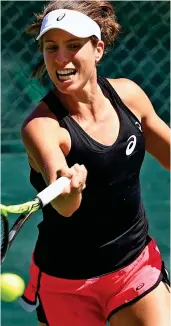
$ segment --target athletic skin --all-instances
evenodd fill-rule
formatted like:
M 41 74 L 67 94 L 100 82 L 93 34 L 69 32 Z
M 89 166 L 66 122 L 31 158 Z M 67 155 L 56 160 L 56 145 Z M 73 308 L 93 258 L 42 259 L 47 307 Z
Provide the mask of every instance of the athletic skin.
M 92 139 L 72 118 L 62 105 L 52 90 L 42 99 L 56 116 L 61 127 L 66 128 L 70 134 L 72 144 L 70 152 L 66 159 L 69 167 L 76 163 L 84 164 L 88 171 L 87 186 L 83 193 L 83 197 L 80 208 L 69 219 L 63 218 L 50 204 L 43 208 L 43 221 L 38 225 L 39 235 L 34 252 L 30 271 L 31 277 L 22 299 L 34 308 L 39 300 L 37 311 L 39 321 L 51 326 L 61 325 L 88 326 L 102 326 L 112 313 L 137 300 L 157 286 L 163 278 L 168 283 L 167 277 L 159 250 L 154 241 L 148 234 L 148 223 L 141 198 L 140 183 L 140 171 L 145 152 L 145 143 L 140 122 L 132 112 L 125 105 L 107 79 L 98 76 L 98 83 L 104 94 L 110 101 L 117 113 L 120 120 L 120 129 L 118 137 L 114 144 L 110 146 L 103 145 Z M 37 191 L 44 189 L 46 185 L 41 174 L 31 168 L 30 181 Z M 66 317 L 63 313 L 67 310 Z

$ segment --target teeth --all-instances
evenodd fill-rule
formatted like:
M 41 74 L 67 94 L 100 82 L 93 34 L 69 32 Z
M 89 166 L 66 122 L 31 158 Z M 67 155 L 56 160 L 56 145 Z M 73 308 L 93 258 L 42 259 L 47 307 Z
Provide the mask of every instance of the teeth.
M 67 77 L 69 76 L 61 76 L 60 75 L 59 80 L 69 80 L 71 79 Z
M 61 76 L 61 74 L 58 78 L 60 79 L 58 80 L 70 80 L 70 77 L 68 76 L 63 76 L 65 75 Z
M 60 75 L 66 75 L 72 73 L 76 72 L 75 71 L 75 69 L 70 70 L 72 69 L 67 69 L 65 70 L 59 70 L 56 72 Z

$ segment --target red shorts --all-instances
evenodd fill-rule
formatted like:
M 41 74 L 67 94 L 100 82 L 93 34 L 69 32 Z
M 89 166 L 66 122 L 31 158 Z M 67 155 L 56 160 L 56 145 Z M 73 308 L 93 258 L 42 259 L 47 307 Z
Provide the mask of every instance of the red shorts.
M 32 262 L 30 271 L 31 277 L 28 285 L 21 300 L 26 309 L 29 310 L 29 306 L 36 309 L 36 296 L 39 300 L 39 305 L 37 309 L 38 317 L 39 321 L 50 326 L 69 326 L 105 326 L 111 315 L 123 307 L 138 300 L 151 291 L 158 285 L 163 278 L 162 261 L 159 250 L 153 238 L 141 253 L 137 259 L 125 268 L 119 270 L 103 276 L 81 280 L 69 280 L 50 276 L 40 271 L 38 267 Z

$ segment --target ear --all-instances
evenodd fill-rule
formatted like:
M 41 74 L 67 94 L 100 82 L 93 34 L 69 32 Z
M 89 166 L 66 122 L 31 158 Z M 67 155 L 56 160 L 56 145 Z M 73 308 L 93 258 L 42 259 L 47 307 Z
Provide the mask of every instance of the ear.
M 95 60 L 97 64 L 101 59 L 103 55 L 104 51 L 104 42 L 102 41 L 98 41 L 95 52 Z

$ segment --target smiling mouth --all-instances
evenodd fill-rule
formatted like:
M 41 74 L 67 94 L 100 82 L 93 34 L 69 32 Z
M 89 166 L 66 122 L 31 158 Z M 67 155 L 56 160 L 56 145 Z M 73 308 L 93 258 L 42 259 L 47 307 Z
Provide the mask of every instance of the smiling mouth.
M 59 81 L 64 81 L 69 80 L 72 78 L 70 77 L 76 74 L 76 70 L 74 69 L 70 70 L 68 69 L 66 70 L 56 71 L 56 75 Z

